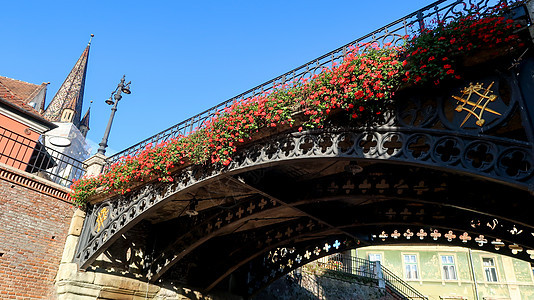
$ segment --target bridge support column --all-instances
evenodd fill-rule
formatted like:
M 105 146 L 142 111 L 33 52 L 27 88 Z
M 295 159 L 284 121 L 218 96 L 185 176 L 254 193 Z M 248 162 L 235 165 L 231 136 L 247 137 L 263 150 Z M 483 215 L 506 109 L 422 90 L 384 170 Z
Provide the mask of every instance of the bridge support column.
M 106 156 L 99 153 L 98 153 L 84 161 L 84 163 L 87 167 L 86 168 L 86 175 L 91 176 L 95 176 L 101 173 L 105 164 L 106 164 Z

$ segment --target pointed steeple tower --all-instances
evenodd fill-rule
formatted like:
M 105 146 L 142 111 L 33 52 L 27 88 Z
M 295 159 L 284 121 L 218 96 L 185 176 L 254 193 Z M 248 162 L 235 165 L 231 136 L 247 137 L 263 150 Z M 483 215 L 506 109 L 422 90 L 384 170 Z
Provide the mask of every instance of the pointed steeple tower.
M 90 129 L 89 127 L 90 111 L 90 110 L 92 102 L 91 100 L 90 105 L 85 114 L 81 120 L 80 124 L 79 129 L 83 136 L 86 137 L 87 133 Z
M 91 34 L 91 39 L 80 57 L 54 97 L 48 106 L 43 115 L 48 120 L 53 122 L 72 123 L 77 127 L 80 128 L 81 120 L 80 120 L 83 101 L 84 89 L 89 51 L 93 34 Z

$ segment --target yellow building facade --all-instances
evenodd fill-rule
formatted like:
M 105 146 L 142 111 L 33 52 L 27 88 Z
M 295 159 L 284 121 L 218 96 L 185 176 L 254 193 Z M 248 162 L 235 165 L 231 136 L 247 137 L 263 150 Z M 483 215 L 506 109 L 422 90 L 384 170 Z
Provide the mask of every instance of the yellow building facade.
M 410 246 L 394 245 L 396 246 L 380 246 L 366 247 L 353 250 L 353 256 L 380 262 L 420 292 L 432 300 L 453 299 L 501 300 L 529 300 L 534 299 L 534 279 L 533 268 L 529 262 L 502 255 L 460 247 L 436 246 L 432 245 Z

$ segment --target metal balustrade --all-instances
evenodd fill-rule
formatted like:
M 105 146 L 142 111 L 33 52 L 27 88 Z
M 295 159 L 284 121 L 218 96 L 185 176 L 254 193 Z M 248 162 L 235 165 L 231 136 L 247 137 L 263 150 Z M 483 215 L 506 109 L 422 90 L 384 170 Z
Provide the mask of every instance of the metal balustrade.
M 108 163 L 113 164 L 128 156 L 134 156 L 151 144 L 155 145 L 180 136 L 186 136 L 203 125 L 203 123 L 234 103 L 272 91 L 277 87 L 287 84 L 298 82 L 303 79 L 308 79 L 317 74 L 321 73 L 324 68 L 332 66 L 336 63 L 341 63 L 352 47 L 357 47 L 367 43 L 376 43 L 377 46 L 382 47 L 386 44 L 401 46 L 405 43 L 405 37 L 414 35 L 424 28 L 430 28 L 439 22 L 447 22 L 476 7 L 477 13 L 486 14 L 493 8 L 504 3 L 516 5 L 520 5 L 524 1 L 488 0 L 475 1 L 471 0 L 439 0 L 396 21 L 389 24 L 313 60 L 303 65 L 240 94 L 175 125 L 124 150 L 108 158 Z
M 348 255 L 338 254 L 331 255 L 321 258 L 316 261 L 317 266 L 325 270 L 335 271 L 373 279 L 378 279 L 378 274 L 376 271 L 376 267 L 374 262 L 364 259 Z
M 30 173 L 67 187 L 71 185 L 73 181 L 79 179 L 84 173 L 83 163 L 79 160 L 47 147 L 36 141 L 0 126 L 0 162 L 11 167 Z

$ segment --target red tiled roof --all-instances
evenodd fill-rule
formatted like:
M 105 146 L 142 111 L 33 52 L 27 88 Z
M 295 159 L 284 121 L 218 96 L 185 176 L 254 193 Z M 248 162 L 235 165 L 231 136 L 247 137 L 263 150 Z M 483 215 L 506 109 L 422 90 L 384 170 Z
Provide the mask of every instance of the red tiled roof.
M 45 83 L 40 85 L 29 83 L 14 79 L 8 78 L 9 77 L 0 76 L 0 98 L 4 99 L 12 104 L 17 106 L 31 114 L 41 117 L 43 116 L 35 109 L 32 106 L 28 105 L 43 88 L 46 88 L 47 84 Z

